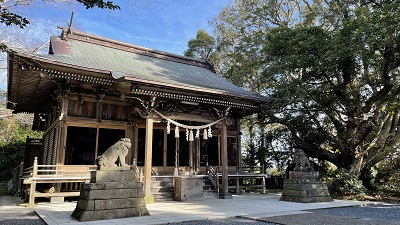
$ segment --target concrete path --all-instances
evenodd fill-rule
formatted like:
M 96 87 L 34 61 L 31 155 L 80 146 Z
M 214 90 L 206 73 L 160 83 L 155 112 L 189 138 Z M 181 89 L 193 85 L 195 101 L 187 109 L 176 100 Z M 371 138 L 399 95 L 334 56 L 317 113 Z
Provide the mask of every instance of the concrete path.
M 370 204 L 371 202 L 340 200 L 324 203 L 296 203 L 279 201 L 280 195 L 272 193 L 270 194 L 252 194 L 234 195 L 232 199 L 225 199 L 209 198 L 202 201 L 182 202 L 171 201 L 161 202 L 157 202 L 154 204 L 148 204 L 147 207 L 151 216 L 127 218 L 100 221 L 80 222 L 70 216 L 76 205 L 76 202 L 53 203 L 43 202 L 39 203 L 34 209 L 39 216 L 49 225 L 73 225 L 77 224 L 82 225 L 87 224 L 106 225 L 163 224 L 196 220 L 215 219 L 219 219 L 239 216 L 250 219 L 254 219 L 262 221 L 266 218 L 287 215 L 311 213 L 304 210 L 352 206 Z M 17 210 L 30 210 L 18 204 L 22 203 L 19 197 L 2 197 L 0 210 L 10 211 Z

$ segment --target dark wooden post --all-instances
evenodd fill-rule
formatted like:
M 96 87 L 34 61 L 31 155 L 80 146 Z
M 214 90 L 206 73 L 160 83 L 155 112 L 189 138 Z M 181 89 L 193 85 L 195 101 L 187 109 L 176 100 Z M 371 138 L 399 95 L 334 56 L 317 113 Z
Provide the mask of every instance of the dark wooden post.
M 225 120 L 222 122 L 221 135 L 221 159 L 222 179 L 222 189 L 220 193 L 219 194 L 219 198 L 224 199 L 231 199 L 232 195 L 228 192 L 228 169 L 227 142 L 227 124 Z

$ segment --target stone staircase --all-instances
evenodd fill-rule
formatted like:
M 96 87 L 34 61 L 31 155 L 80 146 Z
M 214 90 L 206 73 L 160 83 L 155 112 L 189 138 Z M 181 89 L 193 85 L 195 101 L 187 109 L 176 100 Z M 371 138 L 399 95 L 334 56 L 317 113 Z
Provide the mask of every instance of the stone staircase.
M 165 201 L 172 201 L 174 197 L 174 177 L 172 176 L 152 176 L 152 181 L 151 194 L 156 202 Z M 203 179 L 203 192 L 204 198 L 218 198 L 218 193 L 214 186 L 212 184 L 208 177 L 209 176 L 204 176 Z
M 219 196 L 218 192 L 212 183 L 209 179 L 208 176 L 204 176 L 203 179 L 203 194 L 204 198 L 218 198 Z
M 151 195 L 153 196 L 155 201 L 159 202 L 160 201 L 166 201 L 173 200 L 174 194 L 174 177 L 172 176 L 152 176 L 151 189 Z

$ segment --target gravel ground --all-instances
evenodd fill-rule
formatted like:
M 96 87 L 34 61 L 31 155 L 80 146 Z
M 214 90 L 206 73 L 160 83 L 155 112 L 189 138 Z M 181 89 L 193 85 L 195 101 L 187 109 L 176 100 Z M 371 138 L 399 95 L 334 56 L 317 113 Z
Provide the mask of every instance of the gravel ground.
M 12 211 L 5 212 L 0 211 L 0 225 L 46 225 L 46 223 L 39 218 L 36 213 L 31 210 L 29 211 L 22 211 L 10 212 Z
M 278 224 L 285 225 L 340 225 L 344 224 L 375 225 L 379 225 L 383 224 L 388 225 L 400 225 L 400 204 L 378 204 L 376 205 L 353 207 L 332 208 L 328 209 L 310 210 L 303 214 L 292 215 L 272 217 L 268 217 L 257 220 L 236 217 L 232 218 L 212 220 L 204 220 L 173 223 L 169 223 L 175 225 L 274 225 Z M 28 210 L 8 211 L 0 211 L 0 225 L 46 225 L 32 210 Z
M 171 225 L 275 225 L 275 223 L 271 223 L 260 221 L 253 220 L 235 217 L 236 218 L 232 218 L 213 220 L 206 220 L 192 221 L 184 222 L 172 223 L 168 223 Z
M 230 224 L 237 225 L 274 225 L 278 224 L 283 225 L 340 225 L 344 224 L 359 225 L 379 225 L 383 224 L 388 225 L 400 225 L 400 204 L 376 204 L 378 205 L 373 205 L 354 207 L 331 208 L 329 209 L 311 210 L 307 211 L 308 213 L 293 215 L 270 217 L 263 218 L 258 221 L 244 218 L 231 218 L 220 220 L 209 220 L 193 221 L 177 223 L 172 223 L 175 225 L 226 225 Z
M 381 220 L 396 221 L 400 223 L 400 204 L 379 204 L 375 205 L 371 205 L 355 207 L 335 208 L 327 209 L 313 210 L 309 210 L 316 213 L 332 215 L 349 217 L 358 218 L 370 219 Z

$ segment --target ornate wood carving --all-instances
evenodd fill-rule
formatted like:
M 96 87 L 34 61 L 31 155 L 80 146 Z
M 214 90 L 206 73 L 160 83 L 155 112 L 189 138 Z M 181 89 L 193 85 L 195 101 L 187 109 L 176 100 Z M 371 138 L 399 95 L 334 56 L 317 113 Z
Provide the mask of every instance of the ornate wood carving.
M 215 118 L 219 118 L 219 114 L 217 113 L 218 111 L 214 108 L 204 107 L 206 106 L 200 105 L 192 105 L 182 104 L 175 102 L 163 102 L 161 103 L 160 103 L 157 109 L 158 110 L 163 114 L 166 116 L 176 116 L 182 114 L 188 114 L 201 116 L 203 118 L 209 120 L 215 120 Z

